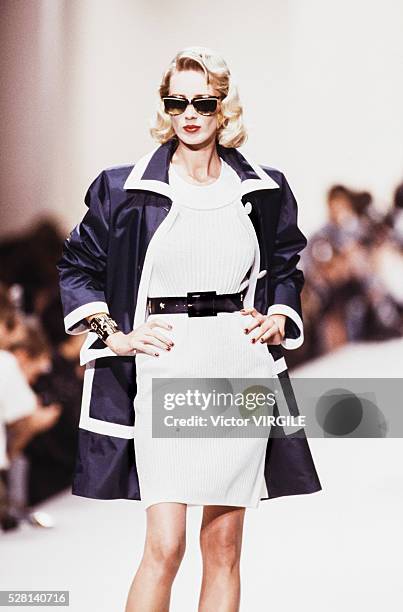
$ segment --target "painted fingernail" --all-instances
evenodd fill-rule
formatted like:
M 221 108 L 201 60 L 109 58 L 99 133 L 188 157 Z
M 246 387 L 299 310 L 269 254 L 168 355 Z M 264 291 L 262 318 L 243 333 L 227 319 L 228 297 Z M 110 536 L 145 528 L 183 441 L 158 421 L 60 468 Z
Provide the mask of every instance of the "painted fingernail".
M 244 332 L 245 334 L 249 332 L 248 328 L 244 328 Z
M 159 353 L 155 352 L 155 354 L 154 352 L 155 356 L 159 356 Z
M 260 340 L 261 343 L 264 343 L 264 339 L 262 337 Z
M 171 350 L 171 348 L 169 345 L 166 350 L 169 351 Z
M 253 343 L 255 343 L 255 338 L 252 338 L 251 341 Z

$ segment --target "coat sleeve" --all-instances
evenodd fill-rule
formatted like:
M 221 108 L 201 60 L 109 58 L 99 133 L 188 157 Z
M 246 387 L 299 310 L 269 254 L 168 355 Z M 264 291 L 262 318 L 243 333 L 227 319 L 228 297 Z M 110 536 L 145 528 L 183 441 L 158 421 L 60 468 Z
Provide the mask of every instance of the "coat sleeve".
M 103 170 L 94 180 L 89 187 L 85 196 L 84 200 L 88 210 L 81 221 L 71 232 L 64 242 L 61 257 L 57 263 L 60 292 L 63 309 L 65 330 L 67 334 L 75 335 L 87 332 L 89 328 L 85 317 L 98 312 L 109 312 L 105 296 L 106 261 L 107 257 L 110 208 L 110 199 L 106 176 Z
M 304 274 L 297 266 L 300 259 L 299 252 L 307 245 L 307 239 L 298 226 L 297 221 L 298 210 L 296 200 L 284 174 L 282 174 L 282 190 L 279 217 L 271 266 L 269 282 L 269 307 L 266 315 L 283 314 L 287 316 L 285 327 L 285 336 L 281 344 L 285 349 L 295 349 L 302 345 L 304 338 L 302 313 L 300 296 L 304 283 Z

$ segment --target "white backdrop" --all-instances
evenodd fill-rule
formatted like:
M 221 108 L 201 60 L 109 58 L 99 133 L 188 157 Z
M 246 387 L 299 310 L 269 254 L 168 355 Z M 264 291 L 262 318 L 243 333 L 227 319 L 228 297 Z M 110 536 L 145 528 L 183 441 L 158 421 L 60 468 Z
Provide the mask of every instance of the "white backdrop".
M 300 225 L 308 234 L 325 219 L 325 192 L 332 182 L 344 182 L 350 187 L 371 189 L 380 208 L 386 208 L 397 182 L 403 179 L 403 82 L 401 78 L 403 62 L 403 3 L 398 0 L 368 3 L 363 0 L 333 2 L 320 0 L 253 1 L 223 0 L 219 3 L 207 0 L 200 5 L 174 0 L 167 4 L 151 0 L 30 0 L 23 2 L 3 0 L 1 25 L 3 88 L 1 96 L 3 159 L 0 169 L 3 213 L 0 236 L 27 226 L 42 211 L 52 212 L 61 219 L 66 230 L 71 229 L 86 211 L 82 200 L 87 186 L 104 167 L 133 161 L 156 145 L 148 134 L 148 122 L 155 108 L 157 90 L 163 69 L 178 50 L 192 44 L 210 46 L 224 55 L 239 85 L 250 137 L 245 147 L 260 162 L 284 171 L 300 204 Z

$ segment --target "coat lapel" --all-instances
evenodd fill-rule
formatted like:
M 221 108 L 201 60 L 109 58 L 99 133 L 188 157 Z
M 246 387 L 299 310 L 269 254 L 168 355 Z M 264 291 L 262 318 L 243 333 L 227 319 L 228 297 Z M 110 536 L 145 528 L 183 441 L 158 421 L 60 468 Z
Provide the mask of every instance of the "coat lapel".
M 152 191 L 172 199 L 171 188 L 169 182 L 169 165 L 176 147 L 176 142 L 174 137 L 165 143 L 156 147 L 137 162 L 128 176 L 124 184 L 124 190 L 140 189 Z M 281 186 L 272 179 L 250 155 L 235 148 L 227 148 L 217 143 L 217 151 L 220 157 L 231 166 L 241 179 L 241 196 L 254 191 L 265 189 L 275 189 Z

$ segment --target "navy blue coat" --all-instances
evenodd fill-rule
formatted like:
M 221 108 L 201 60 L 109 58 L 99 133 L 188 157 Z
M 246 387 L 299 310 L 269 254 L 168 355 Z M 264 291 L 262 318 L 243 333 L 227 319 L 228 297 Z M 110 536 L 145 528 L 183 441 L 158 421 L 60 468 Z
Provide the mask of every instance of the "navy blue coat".
M 74 495 L 100 499 L 141 499 L 135 452 L 133 403 L 136 393 L 136 356 L 118 356 L 89 330 L 84 317 L 102 311 L 109 312 L 126 334 L 145 321 L 148 284 L 152 267 L 153 244 L 169 228 L 175 217 L 168 176 L 169 165 L 177 142 L 174 137 L 142 157 L 136 164 L 115 166 L 103 170 L 89 186 L 84 200 L 88 210 L 82 220 L 65 240 L 58 267 L 66 333 L 71 334 L 88 333 L 80 352 L 80 362 L 85 368 L 78 440 L 78 450 L 72 489 Z M 299 415 L 284 356 L 284 349 L 295 349 L 303 343 L 303 328 L 300 295 L 304 280 L 302 271 L 298 269 L 299 253 L 308 243 L 297 225 L 297 203 L 284 174 L 279 170 L 258 164 L 237 148 L 228 148 L 217 144 L 217 152 L 240 176 L 246 224 L 255 243 L 255 260 L 250 272 L 244 303 L 245 307 L 255 306 L 260 313 L 286 313 L 285 337 L 281 345 L 268 345 L 273 367 L 280 380 L 291 414 Z M 278 426 L 272 426 L 267 445 L 265 470 L 266 498 L 318 492 L 321 487 L 304 430 L 286 436 Z

